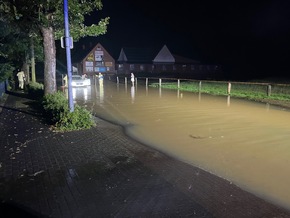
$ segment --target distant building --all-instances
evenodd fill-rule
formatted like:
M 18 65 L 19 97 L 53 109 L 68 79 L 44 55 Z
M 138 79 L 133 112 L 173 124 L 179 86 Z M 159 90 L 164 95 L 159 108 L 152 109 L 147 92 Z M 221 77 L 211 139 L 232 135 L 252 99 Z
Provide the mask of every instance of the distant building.
M 171 53 L 165 44 L 160 51 L 149 48 L 122 48 L 118 59 L 117 60 L 116 69 L 117 73 L 122 74 L 128 74 L 132 72 L 137 75 L 141 72 L 153 73 L 163 74 L 161 73 L 167 74 L 184 77 L 199 78 L 207 78 L 215 76 L 219 69 L 217 65 L 211 65 L 201 64 L 200 61 L 195 60 L 177 55 Z
M 126 47 L 121 49 L 119 56 L 117 60 L 117 64 L 116 69 L 118 74 L 129 74 L 132 72 L 136 73 L 139 72 L 152 72 L 154 68 L 153 67 L 153 62 L 152 62 L 158 52 L 159 51 L 153 48 L 135 48 L 137 47 L 131 48 L 133 47 L 129 48 Z
M 200 65 L 200 62 L 195 60 L 172 54 L 169 50 L 165 44 L 163 47 L 156 56 L 153 61 L 154 69 L 157 72 L 172 72 L 185 73 L 189 73 L 194 72 L 196 67 Z
M 148 47 L 144 48 L 140 47 L 125 47 L 121 49 L 119 54 L 115 53 L 115 57 L 118 56 L 115 60 L 108 51 L 98 42 L 94 48 L 93 41 L 88 40 L 81 44 L 73 56 L 73 66 L 77 68 L 77 73 L 80 74 L 95 75 L 101 72 L 104 75 L 108 74 L 112 75 L 116 74 L 123 75 L 121 74 L 128 75 L 132 72 L 137 76 L 144 75 L 164 74 L 166 76 L 170 75 L 171 76 L 183 78 L 193 78 L 200 79 L 217 78 L 220 73 L 220 68 L 216 65 L 203 64 L 199 61 L 173 54 L 166 45 L 159 49 Z M 111 50 L 116 50 L 116 48 L 112 46 L 112 43 L 107 43 L 107 46 L 111 48 Z

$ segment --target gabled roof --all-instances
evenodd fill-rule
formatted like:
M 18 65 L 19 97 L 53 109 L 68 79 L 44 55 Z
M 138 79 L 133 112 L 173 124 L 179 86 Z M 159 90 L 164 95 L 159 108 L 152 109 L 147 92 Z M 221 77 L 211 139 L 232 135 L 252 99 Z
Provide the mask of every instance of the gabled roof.
M 82 61 L 93 49 L 96 45 L 96 44 L 100 43 L 113 58 L 115 59 L 118 54 L 117 55 L 118 51 L 117 50 L 118 46 L 117 46 L 112 42 L 103 37 L 97 36 L 99 37 L 86 37 L 79 40 L 78 42 L 74 43 L 74 47 L 71 51 L 71 54 L 72 62 L 75 63 Z
M 174 63 L 175 61 L 175 60 L 173 56 L 165 44 L 154 59 L 153 62 L 156 63 L 156 62 L 161 63 Z
M 101 48 L 102 51 L 105 51 L 110 58 L 113 59 L 113 58 L 103 46 L 99 43 L 96 43 L 98 44 L 94 46 L 87 54 L 83 59 L 88 59 L 86 58 L 92 54 L 90 53 L 98 48 Z
M 128 59 L 125 53 L 123 48 L 122 48 L 119 56 L 118 61 L 125 62 L 129 61 L 128 60 Z
M 118 59 L 118 62 L 122 62 L 139 63 L 152 63 L 152 62 L 158 51 L 154 48 L 146 47 L 148 48 L 139 48 L 135 47 L 131 48 L 125 47 L 126 48 L 122 48 Z
M 197 64 L 200 62 L 189 58 L 188 58 L 177 55 L 171 53 L 166 45 L 164 45 L 163 48 L 162 48 L 154 59 L 153 62 L 156 63 L 167 63 L 184 64 Z

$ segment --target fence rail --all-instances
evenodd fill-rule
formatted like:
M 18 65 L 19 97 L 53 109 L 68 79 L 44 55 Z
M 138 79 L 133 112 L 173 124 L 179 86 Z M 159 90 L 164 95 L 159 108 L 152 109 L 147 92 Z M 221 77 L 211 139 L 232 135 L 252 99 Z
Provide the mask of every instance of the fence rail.
M 228 95 L 244 95 L 246 96 L 254 94 L 262 98 L 265 97 L 273 97 L 278 96 L 283 98 L 286 100 L 290 100 L 290 84 L 270 83 L 249 82 L 223 81 L 198 80 L 188 79 L 168 78 L 146 77 L 135 77 L 135 84 L 142 84 L 148 86 L 152 86 L 168 88 L 175 89 L 186 90 L 194 92 L 202 92 L 205 90 L 211 94 Z M 127 84 L 130 79 L 129 77 L 117 77 L 116 82 L 119 83 L 123 83 Z

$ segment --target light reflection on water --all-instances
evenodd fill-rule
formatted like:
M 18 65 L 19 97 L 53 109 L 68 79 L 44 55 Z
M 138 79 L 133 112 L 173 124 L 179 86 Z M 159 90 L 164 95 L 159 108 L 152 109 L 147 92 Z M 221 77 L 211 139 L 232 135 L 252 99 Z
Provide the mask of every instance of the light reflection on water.
M 284 206 L 290 208 L 290 177 L 289 173 L 290 157 L 290 112 L 265 104 L 256 103 L 227 97 L 217 97 L 192 93 L 140 86 L 131 87 L 131 85 L 117 84 L 104 80 L 104 84 L 88 87 L 89 91 L 82 93 L 87 93 L 86 97 L 79 92 L 75 97 L 78 103 L 87 105 L 88 109 L 93 109 L 98 116 L 124 125 L 129 124 L 135 124 L 127 128 L 127 134 L 146 144 L 154 147 L 177 158 L 206 170 L 231 181 L 244 189 Z

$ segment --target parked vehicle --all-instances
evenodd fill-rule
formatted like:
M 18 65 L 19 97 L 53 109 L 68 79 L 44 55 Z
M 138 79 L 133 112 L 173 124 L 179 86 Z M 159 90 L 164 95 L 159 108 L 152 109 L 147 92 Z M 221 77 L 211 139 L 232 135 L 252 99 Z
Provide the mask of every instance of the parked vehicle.
M 85 77 L 83 77 L 79 75 L 72 75 L 72 87 L 76 87 L 89 86 L 91 85 L 91 83 L 90 79 L 89 79 Z

